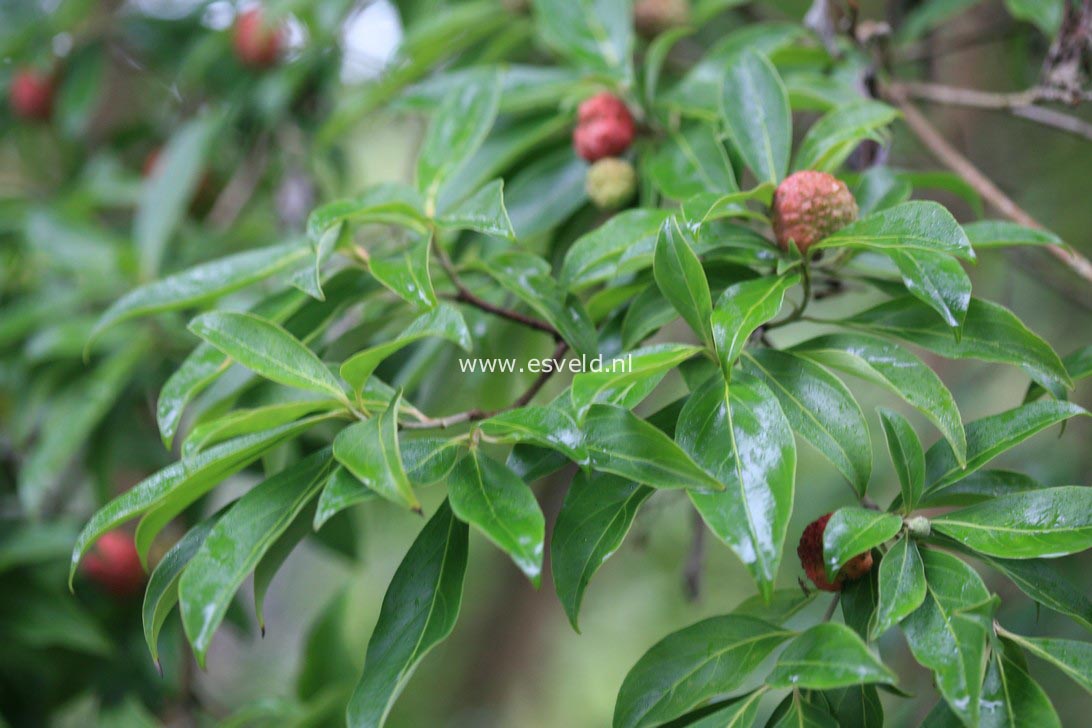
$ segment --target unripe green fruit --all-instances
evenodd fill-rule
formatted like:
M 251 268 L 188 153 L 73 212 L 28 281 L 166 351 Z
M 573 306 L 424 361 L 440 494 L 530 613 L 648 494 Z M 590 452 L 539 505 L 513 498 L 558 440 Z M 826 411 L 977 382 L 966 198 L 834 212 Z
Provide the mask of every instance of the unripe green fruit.
M 616 209 L 631 199 L 636 191 L 637 183 L 637 174 L 631 163 L 621 159 L 608 157 L 599 160 L 589 167 L 586 178 L 586 192 L 595 205 L 601 209 Z

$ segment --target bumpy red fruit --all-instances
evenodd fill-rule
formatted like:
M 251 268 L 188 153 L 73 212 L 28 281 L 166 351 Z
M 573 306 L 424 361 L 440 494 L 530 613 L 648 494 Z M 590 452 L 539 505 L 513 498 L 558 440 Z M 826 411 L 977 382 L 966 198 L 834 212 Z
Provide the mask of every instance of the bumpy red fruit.
M 773 199 L 773 226 L 778 244 L 787 251 L 792 240 L 801 252 L 805 252 L 810 246 L 856 220 L 858 216 L 858 207 L 856 201 L 844 183 L 830 174 L 814 171 L 800 171 L 789 176 L 777 187 Z
M 669 29 L 687 24 L 690 19 L 690 0 L 638 0 L 634 5 L 634 21 L 637 32 L 644 37 L 651 38 Z
M 823 533 L 832 514 L 828 513 L 809 524 L 802 535 L 796 551 L 807 576 L 818 589 L 833 592 L 840 591 L 845 581 L 859 579 L 871 570 L 873 562 L 871 553 L 867 552 L 857 555 L 844 565 L 831 581 L 827 577 L 823 561 Z
M 242 63 L 250 68 L 259 69 L 267 68 L 275 64 L 281 52 L 283 41 L 283 29 L 266 23 L 260 8 L 252 7 L 239 15 L 234 26 L 234 47 L 237 56 Z
M 624 102 L 611 94 L 604 92 L 585 100 L 580 106 L 578 112 L 578 122 L 573 134 L 573 142 L 577 153 L 587 161 L 594 162 L 605 157 L 613 157 L 621 154 L 632 144 L 636 131 L 635 122 Z
M 84 574 L 116 597 L 127 597 L 139 592 L 145 581 L 145 574 L 133 538 L 123 531 L 111 531 L 102 536 L 83 562 Z
M 30 69 L 23 69 L 15 73 L 9 91 L 9 101 L 14 114 L 18 117 L 29 120 L 44 121 L 49 119 L 52 113 L 54 89 L 52 76 Z

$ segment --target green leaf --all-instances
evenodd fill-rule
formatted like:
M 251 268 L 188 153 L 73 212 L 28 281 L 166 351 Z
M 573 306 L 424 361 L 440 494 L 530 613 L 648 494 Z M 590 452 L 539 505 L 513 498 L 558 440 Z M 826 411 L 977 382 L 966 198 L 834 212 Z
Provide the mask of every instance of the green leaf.
M 924 451 L 916 433 L 908 421 L 899 413 L 881 406 L 878 411 L 885 436 L 890 457 L 899 480 L 904 510 L 909 512 L 913 510 L 922 496 L 924 490 L 926 466 Z
M 709 494 L 691 491 L 690 498 L 710 529 L 736 553 L 758 584 L 761 594 L 768 599 L 772 594 L 793 502 L 796 459 L 795 443 L 789 423 L 769 389 L 753 376 L 740 372 L 728 386 L 719 375 L 696 391 L 687 401 L 678 419 L 676 437 L 681 447 L 724 484 L 724 492 Z
M 59 392 L 52 401 L 41 423 L 37 440 L 21 455 L 25 457 L 18 472 L 18 495 L 20 504 L 33 515 L 40 516 L 54 493 L 55 488 L 67 469 L 97 426 L 117 403 L 133 375 L 138 371 L 148 355 L 150 342 L 142 337 L 137 337 L 98 364 L 92 372 L 86 374 Z
M 401 400 L 400 390 L 386 409 L 363 422 L 356 423 L 340 431 L 334 439 L 333 452 L 335 459 L 377 494 L 397 504 L 404 505 L 420 513 L 421 507 L 404 468 L 399 448 L 397 429 L 397 414 Z
M 703 193 L 721 195 L 738 191 L 738 186 L 727 153 L 712 127 L 705 124 L 695 123 L 683 127 L 682 131 L 670 131 L 664 143 L 659 145 L 646 164 L 645 171 L 653 183 L 667 198 L 682 201 Z
M 873 568 L 860 578 L 842 581 L 839 604 L 843 617 L 843 622 L 852 629 L 864 640 L 868 640 L 870 629 L 874 622 L 879 599 L 878 570 Z
M 720 99 L 721 118 L 736 150 L 759 181 L 768 181 L 776 184 L 785 176 L 788 166 L 792 135 L 792 121 L 787 92 L 776 70 L 766 57 L 748 48 L 733 57 L 725 69 Z
M 321 492 L 312 522 L 312 529 L 318 531 L 328 520 L 342 511 L 354 505 L 371 500 L 377 497 L 377 493 L 366 486 L 346 468 L 341 465 L 332 470 Z
M 1082 380 L 1092 375 L 1092 343 L 1074 351 L 1062 358 L 1063 364 L 1071 378 L 1075 382 Z M 1039 398 L 1047 391 L 1042 385 L 1033 382 L 1029 387 L 1024 399 L 1025 403 Z M 1053 387 L 1051 392 L 1058 399 L 1060 393 L 1065 393 L 1063 388 L 1059 394 L 1058 387 Z
M 844 625 L 828 622 L 813 626 L 789 642 L 765 682 L 772 688 L 784 688 L 826 690 L 870 683 L 896 684 L 898 678 L 869 649 L 856 633 Z
M 207 113 L 182 124 L 174 135 L 164 146 L 151 175 L 144 183 L 133 221 L 133 237 L 139 252 L 140 270 L 144 279 L 153 279 L 159 271 L 169 240 L 183 217 L 192 196 L 206 170 L 206 158 L 221 127 L 222 117 L 215 113 Z
M 668 372 L 701 351 L 700 347 L 678 344 L 657 344 L 639 349 L 606 362 L 602 371 L 580 372 L 574 376 L 570 394 L 573 407 L 579 416 L 584 415 L 590 406 L 596 403 L 618 404 L 623 403 L 630 391 L 650 380 L 657 382 Z
M 667 210 L 638 208 L 623 211 L 611 217 L 607 222 L 577 239 L 566 253 L 559 277 L 562 285 L 571 290 L 579 290 L 615 277 L 645 269 L 653 263 L 653 258 L 660 228 L 671 213 Z
M 344 223 L 393 225 L 406 228 L 421 234 L 428 233 L 428 222 L 421 209 L 423 204 L 416 190 L 406 185 L 390 183 L 384 183 L 371 188 L 360 197 L 333 201 L 320 206 L 310 213 L 307 223 L 307 236 L 316 246 L 328 231 Z
M 470 197 L 437 217 L 437 223 L 440 227 L 452 230 L 469 230 L 510 240 L 515 240 L 515 233 L 504 203 L 504 180 L 497 179 L 487 184 Z
M 416 318 L 404 331 L 395 338 L 357 353 L 345 360 L 340 369 L 341 376 L 356 390 L 360 390 L 382 361 L 406 346 L 419 340 L 431 337 L 446 339 L 466 351 L 470 351 L 472 347 L 470 332 L 461 313 L 452 305 L 442 304 Z
M 574 629 L 579 633 L 578 616 L 584 593 L 592 577 L 604 562 L 618 549 L 629 530 L 640 507 L 654 490 L 613 475 L 599 473 L 591 474 L 580 471 L 575 476 L 556 519 L 550 545 L 552 575 L 558 597 Z
M 794 168 L 799 170 L 810 169 L 833 172 L 842 164 L 863 139 L 883 139 L 878 132 L 897 118 L 898 113 L 893 107 L 875 101 L 863 100 L 833 109 L 811 126 L 800 144 L 796 154 Z
M 855 557 L 867 552 L 894 537 L 902 527 L 902 518 L 896 515 L 857 507 L 844 507 L 835 511 L 831 516 L 823 532 L 823 543 L 824 563 L 828 576 L 832 577 L 848 562 Z
M 1080 486 L 1064 486 L 996 497 L 988 501 L 932 519 L 932 527 L 975 551 L 998 557 L 1017 559 L 1052 557 L 1083 551 L 1092 547 L 1092 489 Z
M 425 200 L 425 213 L 430 217 L 434 215 L 442 184 L 459 170 L 481 146 L 493 125 L 499 107 L 502 73 L 492 72 L 469 80 L 462 85 L 451 89 L 433 116 L 418 155 L 416 185 Z
M 744 695 L 724 701 L 709 704 L 688 713 L 669 724 L 673 728 L 744 728 L 754 726 L 761 699 L 765 694 L 765 688 L 761 688 Z
M 183 309 L 201 304 L 269 277 L 294 266 L 308 257 L 309 249 L 295 240 L 290 243 L 239 253 L 196 266 L 134 289 L 113 303 L 100 317 L 89 337 L 91 341 L 113 325 L 129 319 L 163 311 Z
M 534 0 L 536 27 L 539 37 L 556 51 L 590 72 L 603 75 L 628 85 L 633 79 L 632 57 L 633 43 L 632 4 L 627 0 Z
M 20 523 L 6 526 L 3 536 L 0 536 L 0 574 L 21 567 L 37 565 L 60 559 L 68 555 L 78 532 L 77 524 L 67 519 L 59 519 L 53 521 L 33 522 L 26 520 Z
M 921 552 L 926 574 L 927 594 L 921 606 L 902 621 L 901 625 L 915 660 L 934 673 L 937 687 L 948 704 L 966 725 L 978 725 L 981 688 L 984 676 L 985 653 L 991 605 L 987 589 L 975 571 L 955 556 L 931 550 Z
M 1049 560 L 1039 559 L 1024 560 L 995 558 L 985 555 L 976 555 L 992 567 L 1005 575 L 1022 591 L 1038 603 L 1059 613 L 1070 617 L 1092 632 L 1092 600 L 1067 576 L 1058 570 Z
M 456 519 L 445 501 L 420 533 L 396 571 L 384 598 L 379 617 L 368 645 L 363 672 L 347 707 L 346 720 L 350 728 L 382 725 L 395 701 L 417 665 L 427 652 L 451 632 L 459 613 L 467 561 L 468 534 L 466 525 Z
M 775 317 L 782 305 L 785 293 L 800 281 L 799 275 L 780 276 L 769 276 L 733 284 L 726 289 L 716 303 L 712 316 L 713 336 L 722 367 L 726 374 L 730 372 L 732 366 L 743 350 L 751 334 L 760 326 Z
M 153 661 L 159 666 L 158 637 L 164 623 L 178 601 L 178 583 L 183 571 L 200 548 L 222 513 L 217 513 L 194 526 L 164 555 L 150 575 L 146 589 L 142 609 L 142 617 L 144 637 Z
M 885 725 L 883 708 L 876 685 L 868 684 L 832 691 L 825 693 L 832 713 L 840 728 L 881 728 Z
M 924 567 L 917 545 L 911 538 L 904 536 L 884 555 L 879 567 L 879 576 L 878 580 L 879 596 L 875 622 L 870 631 L 871 638 L 876 639 L 919 607 L 926 597 L 926 585 Z
M 312 525 L 316 511 L 315 499 L 311 498 L 302 510 L 298 513 L 288 526 L 273 542 L 260 559 L 254 568 L 253 583 L 254 613 L 263 637 L 266 629 L 265 623 L 264 605 L 267 592 L 277 573 L 294 550 L 313 530 Z M 329 479 L 328 472 L 341 468 L 335 467 L 327 469 L 321 477 L 324 482 L 319 487 L 324 491 Z
M 550 406 L 545 407 L 527 406 L 501 413 L 481 422 L 479 427 L 485 435 L 506 441 L 524 442 L 538 445 L 558 451 L 574 462 L 583 465 L 587 464 L 589 456 L 583 442 L 583 433 L 573 418 L 561 408 Z
M 1029 330 L 1008 310 L 996 304 L 972 298 L 968 307 L 960 341 L 954 340 L 949 329 L 939 321 L 931 309 L 910 296 L 887 302 L 843 320 L 843 324 L 875 333 L 900 338 L 951 359 L 974 359 L 1024 366 L 1037 381 L 1071 387 L 1072 383 L 1060 359 L 1048 344 Z
M 657 488 L 692 488 L 704 491 L 723 490 L 725 486 L 698 466 L 680 447 L 661 431 L 624 408 L 612 405 L 594 404 L 589 408 L 585 423 L 585 437 L 593 468 L 618 475 Z
M 446 439 L 438 437 L 400 438 L 400 449 L 407 474 L 413 484 L 421 486 L 429 485 L 444 479 L 454 466 L 458 458 L 460 441 L 456 439 Z
M 908 351 L 897 344 L 868 336 L 856 334 L 836 334 L 817 337 L 797 345 L 791 350 L 829 367 L 843 371 L 888 389 L 924 414 L 942 433 L 960 459 L 965 461 L 967 445 L 961 417 L 953 396 L 933 370 Z
M 78 537 L 72 552 L 70 575 L 70 584 L 80 561 L 90 546 L 104 534 L 138 515 L 159 507 L 172 500 L 188 505 L 226 478 L 237 472 L 277 444 L 301 433 L 327 415 L 319 415 L 268 431 L 238 437 L 211 448 L 197 455 L 192 463 L 177 461 L 155 473 L 115 498 L 92 515 Z
M 959 338 L 971 296 L 971 282 L 960 263 L 947 254 L 918 251 L 888 250 L 887 254 L 894 262 L 902 275 L 904 285 L 909 292 L 937 312 L 945 323 L 954 330 L 955 336 Z
M 469 454 L 457 463 L 447 479 L 449 504 L 458 518 L 477 527 L 492 542 L 508 554 L 536 588 L 540 585 L 544 550 L 544 517 L 535 496 L 525 482 L 504 465 L 481 454 L 477 448 L 472 448 Z
M 614 728 L 632 728 L 657 725 L 680 716 L 709 698 L 734 690 L 782 643 L 794 633 L 751 617 L 726 615 L 706 619 L 667 636 L 647 651 L 627 674 L 618 694 L 613 723 Z
M 585 183 L 588 164 L 584 160 L 576 156 L 572 148 L 567 146 L 521 167 L 507 182 L 505 189 L 505 200 L 510 220 L 518 238 L 524 240 L 551 230 L 566 220 L 587 202 Z
M 911 201 L 875 213 L 834 233 L 811 247 L 816 250 L 837 247 L 847 247 L 884 252 L 894 250 L 945 253 L 973 261 L 975 256 L 967 236 L 949 211 L 938 203 L 930 201 Z
M 780 714 L 776 709 L 767 725 L 771 728 L 841 728 L 824 704 L 806 699 L 801 693 L 795 691 L 786 697 L 782 704 L 785 712 Z
M 804 357 L 771 349 L 763 349 L 743 354 L 743 369 L 763 380 L 778 399 L 791 427 L 835 465 L 859 495 L 866 493 L 872 467 L 872 448 L 867 424 L 860 406 L 846 386 L 823 367 Z
M 682 229 L 675 218 L 670 218 L 661 227 L 654 255 L 653 271 L 655 280 L 662 293 L 708 348 L 713 349 L 713 341 L 711 320 L 712 304 L 709 285 L 700 261 L 693 249 L 693 237 Z
M 817 597 L 817 592 L 813 591 L 805 593 L 798 588 L 775 589 L 767 600 L 762 594 L 756 594 L 746 599 L 730 612 L 737 615 L 758 617 L 772 624 L 782 624 L 809 605 Z
M 932 490 L 921 500 L 919 505 L 932 507 L 943 506 L 962 506 L 975 504 L 1001 495 L 1041 489 L 1043 485 L 1026 474 L 1004 470 L 979 470 L 949 485 Z
M 938 442 L 926 452 L 926 470 L 927 494 L 958 481 L 981 467 L 997 456 L 1045 429 L 1079 415 L 1089 415 L 1084 409 L 1075 404 L 1054 400 L 1045 400 L 1023 405 L 1004 412 L 971 422 L 966 426 L 967 442 L 967 458 L 965 467 L 961 467 L 955 458 L 947 442 Z
M 216 522 L 182 574 L 178 584 L 179 604 L 184 628 L 198 662 L 203 668 L 209 644 L 239 586 L 290 523 L 317 494 L 331 468 L 330 452 L 319 452 L 260 484 L 243 496 Z
M 524 302 L 549 323 L 555 327 L 565 340 L 579 353 L 591 356 L 598 354 L 598 343 L 595 328 L 586 310 L 578 298 L 570 294 L 554 280 L 549 262 L 525 251 L 505 251 L 473 264 L 495 279 L 504 289 Z
M 302 417 L 320 411 L 329 411 L 342 408 L 342 404 L 336 400 L 324 399 L 305 399 L 280 402 L 259 407 L 233 410 L 222 416 L 202 423 L 194 427 L 184 442 L 182 449 L 183 459 L 188 462 L 198 453 L 210 446 L 231 438 L 277 427 L 293 422 Z
M 420 236 L 402 251 L 389 258 L 368 258 L 369 272 L 380 284 L 420 311 L 428 311 L 436 308 L 438 304 L 429 269 L 430 239 L 426 236 Z
M 1092 643 L 1074 640 L 1054 638 L 1030 638 L 1015 634 L 998 626 L 998 633 L 1040 659 L 1050 663 L 1087 691 L 1092 694 Z
M 1001 644 L 993 649 L 987 669 L 980 701 L 980 711 L 983 725 L 1016 728 L 1031 726 L 1046 728 L 1061 728 L 1061 723 L 1046 693 L 1032 678 L 1028 672 L 1025 658 L 1018 647 L 1011 642 L 1000 640 Z
M 1041 229 L 1031 228 L 1013 222 L 1001 220 L 981 220 L 963 226 L 965 233 L 975 249 L 985 249 L 1021 245 L 1064 245 L 1064 241 L 1050 231 Z
M 341 401 L 347 401 L 341 386 L 318 356 L 281 326 L 253 314 L 222 311 L 214 311 L 202 315 L 191 321 L 189 327 L 191 331 L 228 356 L 257 374 L 278 384 L 331 395 Z
M 1035 24 L 1048 38 L 1053 38 L 1057 33 L 1065 12 L 1065 0 L 1005 0 L 1005 5 L 1009 12 L 1014 18 Z

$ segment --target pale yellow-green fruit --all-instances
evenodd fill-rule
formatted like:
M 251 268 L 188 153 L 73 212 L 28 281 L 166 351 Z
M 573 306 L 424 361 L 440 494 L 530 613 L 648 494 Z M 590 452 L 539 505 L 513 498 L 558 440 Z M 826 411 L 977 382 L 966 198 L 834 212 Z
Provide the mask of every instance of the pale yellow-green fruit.
M 601 209 L 616 209 L 632 199 L 637 187 L 637 174 L 632 164 L 622 159 L 608 157 L 597 161 L 589 167 L 586 178 L 586 193 L 594 204 Z

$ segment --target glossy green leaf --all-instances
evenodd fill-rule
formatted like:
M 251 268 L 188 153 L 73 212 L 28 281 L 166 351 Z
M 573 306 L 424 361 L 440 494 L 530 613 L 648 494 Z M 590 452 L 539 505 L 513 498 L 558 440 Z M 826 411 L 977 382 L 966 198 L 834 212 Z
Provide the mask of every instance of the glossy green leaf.
M 708 125 L 695 123 L 684 127 L 681 131 L 672 131 L 649 159 L 646 170 L 653 184 L 667 197 L 681 201 L 703 193 L 722 195 L 739 190 L 728 156 L 723 145 L 712 128 Z
M 673 728 L 747 728 L 754 725 L 762 697 L 765 695 L 765 687 L 736 698 L 709 704 L 688 713 L 669 724 Z
M 456 519 L 445 501 L 420 533 L 396 571 L 384 598 L 379 617 L 368 645 L 363 672 L 347 707 L 346 720 L 349 728 L 362 728 L 382 725 L 395 701 L 418 664 L 427 652 L 451 632 L 459 613 L 467 561 L 468 534 L 466 525 Z
M 110 327 L 128 319 L 168 310 L 176 310 L 196 306 L 269 277 L 294 266 L 307 258 L 309 251 L 306 245 L 295 242 L 239 253 L 196 266 L 134 289 L 114 302 L 99 318 L 89 338 L 93 339 Z
M 877 658 L 856 633 L 844 625 L 829 622 L 816 625 L 794 638 L 780 655 L 771 673 L 766 679 L 766 684 L 774 688 L 785 688 L 826 690 L 870 683 L 895 684 L 897 680 L 896 675 Z
M 852 629 L 863 639 L 867 641 L 871 627 L 874 623 L 879 599 L 878 569 L 872 568 L 861 578 L 842 581 L 841 592 L 838 603 L 843 617 L 843 622 Z M 877 559 L 874 552 L 873 558 Z
M 697 194 L 685 200 L 682 206 L 683 217 L 689 221 L 702 224 L 726 218 L 748 218 L 761 223 L 767 220 L 766 213 L 757 211 L 754 207 L 748 207 L 747 203 L 756 202 L 767 208 L 770 204 L 775 188 L 771 182 L 764 182 L 749 190 L 731 192 L 727 194 L 707 193 Z M 772 253 L 774 249 L 773 244 L 762 237 L 762 249 Z
M 642 348 L 605 362 L 603 371 L 589 371 L 575 374 L 571 390 L 572 406 L 579 415 L 586 413 L 589 407 L 596 403 L 619 404 L 632 388 L 654 377 L 660 377 L 701 351 L 700 347 L 678 344 L 658 344 Z
M 556 450 L 578 464 L 587 464 L 588 454 L 583 442 L 583 435 L 578 425 L 570 415 L 559 407 L 527 406 L 501 413 L 481 422 L 479 426 L 482 432 L 491 437 L 507 441 L 524 442 L 538 445 Z
M 640 507 L 654 490 L 613 475 L 600 473 L 590 474 L 580 471 L 575 476 L 555 521 L 550 546 L 552 576 L 558 597 L 574 629 L 579 632 L 578 617 L 584 593 L 592 577 L 604 562 L 618 549 L 629 530 Z
M 632 728 L 657 725 L 680 716 L 709 698 L 735 690 L 782 643 L 794 633 L 750 617 L 726 615 L 703 620 L 667 636 L 647 651 L 627 674 L 617 697 L 613 723 L 614 728 Z
M 926 593 L 924 566 L 916 544 L 910 537 L 903 537 L 884 555 L 879 567 L 878 589 L 879 595 L 875 622 L 870 631 L 872 639 L 876 639 L 919 607 L 925 599 Z
M 77 523 L 66 518 L 59 518 L 53 521 L 13 523 L 7 526 L 0 540 L 0 574 L 21 567 L 41 564 L 61 559 L 69 554 L 78 532 Z
M 678 419 L 676 437 L 681 447 L 725 485 L 722 493 L 689 492 L 692 502 L 715 535 L 730 546 L 755 579 L 763 596 L 770 597 L 776 577 L 793 502 L 796 452 L 792 430 L 776 399 L 764 384 L 745 373 L 738 373 L 729 386 L 717 375 L 688 399 Z
M 807 699 L 797 691 L 785 697 L 783 712 L 776 710 L 767 724 L 770 728 L 841 728 L 824 703 Z
M 1066 6 L 1064 0 L 1005 0 L 1005 5 L 1009 12 L 1014 18 L 1035 24 L 1048 38 L 1053 38 L 1058 31 L 1065 14 Z
M 198 453 L 210 446 L 231 438 L 277 427 L 287 424 L 307 415 L 321 411 L 328 411 L 341 408 L 342 404 L 336 400 L 324 399 L 303 399 L 286 401 L 253 408 L 235 409 L 222 416 L 196 425 L 189 434 L 183 444 L 182 450 L 183 460 L 190 461 Z
M 945 253 L 974 261 L 975 256 L 967 236 L 949 211 L 938 203 L 930 201 L 911 201 L 878 212 L 841 229 L 812 246 L 812 250 L 846 246 L 883 252 L 898 250 Z
M 161 559 L 149 577 L 142 606 L 142 617 L 144 637 L 153 661 L 159 666 L 158 638 L 163 625 L 178 601 L 178 583 L 183 571 L 198 551 L 220 516 L 216 514 L 192 527 Z
M 977 725 L 979 720 L 979 699 L 983 682 L 987 634 L 992 615 L 989 594 L 981 579 L 973 569 L 953 555 L 930 550 L 921 553 L 926 575 L 927 595 L 921 606 L 902 621 L 901 626 L 914 657 L 921 665 L 933 671 L 937 687 L 948 704 L 966 725 Z
M 400 438 L 400 449 L 407 474 L 413 484 L 422 486 L 432 484 L 444 479 L 454 466 L 460 453 L 460 439 L 447 439 L 439 437 L 421 437 L 419 438 Z
M 647 268 L 652 262 L 660 228 L 671 213 L 666 210 L 637 208 L 619 212 L 602 225 L 578 238 L 569 249 L 565 256 L 559 277 L 562 285 L 572 290 L 580 290 L 589 286 L 615 277 Z
M 792 136 L 792 121 L 787 92 L 776 70 L 766 57 L 748 48 L 731 59 L 724 71 L 720 100 L 720 115 L 736 150 L 759 181 L 779 182 L 787 172 Z
M 1024 593 L 1043 606 L 1070 617 L 1092 632 L 1092 601 L 1072 579 L 1057 569 L 1050 560 L 1040 559 L 1011 559 L 995 558 L 985 555 L 976 555 L 992 567 L 1005 575 Z
M 767 600 L 763 594 L 756 594 L 744 600 L 732 610 L 732 614 L 757 617 L 773 624 L 782 624 L 812 603 L 817 595 L 815 591 L 805 593 L 798 588 L 774 589 Z
M 622 324 L 622 349 L 627 350 L 638 346 L 652 334 L 678 318 L 678 313 L 667 299 L 662 294 L 654 283 L 630 298 Z
M 863 495 L 866 491 L 872 469 L 872 449 L 867 423 L 858 403 L 846 386 L 823 367 L 809 359 L 773 349 L 762 349 L 743 354 L 743 369 L 763 380 L 777 398 L 786 417 L 795 431 L 834 464 L 858 494 Z
M 422 339 L 433 337 L 444 339 L 453 343 L 466 351 L 471 351 L 472 342 L 469 330 L 461 313 L 454 306 L 443 304 L 415 319 L 401 334 L 390 340 L 357 353 L 350 357 L 341 365 L 340 374 L 355 390 L 360 390 L 382 361 L 406 346 Z
M 622 82 L 629 82 L 633 79 L 632 57 L 633 45 L 632 4 L 626 0 L 534 0 L 536 28 L 539 35 L 546 44 L 581 67 L 594 73 L 602 74 Z
M 453 230 L 469 230 L 510 240 L 515 240 L 515 233 L 504 202 L 504 181 L 499 179 L 488 183 L 470 197 L 437 216 L 437 224 L 441 227 Z
M 934 310 L 948 326 L 954 329 L 955 337 L 959 337 L 971 296 L 971 282 L 960 263 L 947 254 L 927 252 L 918 250 L 887 250 L 887 255 L 895 264 L 902 276 L 904 286 L 914 296 Z
M 837 721 L 840 728 L 882 728 L 885 724 L 883 708 L 876 685 L 869 684 L 850 687 L 825 693 L 832 715 Z
M 874 101 L 864 100 L 836 108 L 822 117 L 811 126 L 800 144 L 796 154 L 794 165 L 796 169 L 810 169 L 831 172 L 836 170 L 862 140 L 883 138 L 878 132 L 897 118 L 898 113 L 893 107 Z
M 389 258 L 369 258 L 368 263 L 369 273 L 386 288 L 421 311 L 428 311 L 437 307 L 438 303 L 429 271 L 430 239 L 426 236 L 420 236 L 402 251 Z
M 316 510 L 315 498 L 311 498 L 302 510 L 297 513 L 286 529 L 281 532 L 261 557 L 254 569 L 253 584 L 254 612 L 261 634 L 265 636 L 266 626 L 264 610 L 265 599 L 272 581 L 289 556 L 306 537 L 313 532 L 312 526 Z M 326 470 L 321 477 L 325 482 L 318 487 L 324 491 L 329 479 L 328 473 L 339 468 L 335 466 Z
M 708 282 L 700 261 L 694 251 L 692 235 L 681 227 L 675 217 L 664 222 L 660 230 L 654 256 L 653 272 L 656 283 L 662 293 L 707 347 L 713 348 L 713 340 L 711 319 L 712 303 Z
M 505 200 L 509 218 L 518 238 L 525 239 L 548 231 L 558 226 L 584 205 L 587 200 L 585 186 L 587 163 L 576 155 L 570 147 L 563 147 L 555 152 L 544 156 L 520 168 L 511 178 L 506 180 Z
M 150 176 L 144 183 L 133 221 L 133 236 L 139 253 L 140 271 L 145 280 L 155 278 L 165 255 L 169 240 L 180 222 L 206 168 L 206 159 L 223 119 L 216 113 L 207 113 L 182 124 L 164 146 Z
M 1047 728 L 1061 728 L 1061 723 L 1046 693 L 1028 673 L 1026 662 L 1018 646 L 1001 639 L 1002 650 L 995 646 L 991 654 L 984 681 L 980 705 L 981 725 L 990 727 L 1021 728 L 1028 726 Z
M 933 370 L 911 353 L 897 344 L 869 336 L 854 334 L 834 334 L 811 339 L 793 347 L 793 351 L 832 368 L 841 370 L 890 390 L 924 414 L 942 433 L 960 459 L 965 461 L 967 445 L 961 417 L 953 396 Z
M 331 395 L 342 401 L 346 399 L 341 385 L 317 355 L 282 327 L 254 314 L 223 311 L 205 313 L 189 323 L 190 330 L 226 355 L 259 375 L 277 383 L 292 387 Z
M 1051 664 L 1087 691 L 1092 694 L 1092 643 L 1074 640 L 1055 638 L 1033 638 L 1021 636 L 998 627 L 998 633 L 1033 655 Z
M 425 211 L 430 217 L 435 213 L 441 185 L 459 169 L 479 148 L 491 129 L 499 107 L 502 73 L 494 72 L 470 80 L 466 83 L 450 90 L 433 116 L 418 155 L 416 185 L 424 199 Z
M 1085 379 L 1092 375 L 1092 343 L 1071 352 L 1062 358 L 1062 362 L 1071 378 L 1075 382 Z M 1028 388 L 1024 401 L 1029 402 L 1039 398 L 1048 391 L 1041 385 L 1034 382 Z M 1059 387 L 1055 386 L 1051 389 L 1051 393 L 1057 398 L 1059 394 Z M 1065 393 L 1063 388 L 1060 393 Z
M 1039 381 L 1070 387 L 1072 383 L 1060 359 L 1048 344 L 1029 330 L 1011 312 L 999 305 L 972 298 L 968 307 L 961 338 L 956 342 L 947 326 L 937 318 L 934 311 L 911 296 L 884 303 L 844 320 L 845 325 L 884 335 L 898 337 L 948 358 L 957 359 L 974 359 L 1023 366 Z
M 1021 559 L 1059 556 L 1092 548 L 1092 489 L 1080 486 L 1064 486 L 1002 496 L 931 519 L 933 529 L 955 539 L 972 550 L 1000 558 Z
M 358 198 L 336 200 L 322 205 L 311 212 L 307 222 L 307 235 L 316 245 L 328 231 L 343 223 L 393 225 L 410 229 L 422 234 L 428 231 L 427 220 L 422 211 L 423 204 L 415 189 L 405 185 L 387 183 L 374 186 Z
M 963 226 L 965 232 L 972 245 L 977 249 L 983 249 L 1022 245 L 1064 245 L 1063 241 L 1053 233 L 1047 230 L 1031 228 L 1013 222 L 1001 220 L 981 220 Z
M 926 465 L 924 451 L 916 433 L 908 421 L 900 413 L 881 407 L 878 411 L 885 436 L 890 457 L 900 484 L 903 507 L 908 512 L 914 509 L 924 492 Z
M 1045 486 L 1024 473 L 997 469 L 999 470 L 979 470 L 949 485 L 931 491 L 921 500 L 919 505 L 932 507 L 943 506 L 965 506 L 991 499 L 997 496 L 1040 489 Z
M 833 576 L 839 569 L 856 556 L 867 552 L 894 537 L 902 527 L 902 518 L 896 515 L 858 507 L 844 507 L 835 511 L 831 516 L 823 532 L 823 543 L 824 563 L 828 576 Z
M 184 628 L 198 662 L 203 668 L 209 644 L 239 586 L 274 542 L 322 487 L 333 461 L 328 450 L 318 453 L 263 482 L 243 496 L 216 522 L 182 574 L 178 584 L 179 604 Z
M 960 467 L 947 442 L 938 442 L 926 452 L 926 471 L 927 493 L 940 489 L 965 477 L 981 467 L 997 456 L 1045 429 L 1079 415 L 1089 415 L 1086 411 L 1077 405 L 1063 401 L 1047 400 L 1022 405 L 1007 411 L 971 422 L 965 427 L 968 441 L 966 467 Z
M 544 516 L 533 493 L 525 482 L 504 465 L 484 455 L 476 448 L 472 448 L 469 454 L 458 462 L 447 478 L 449 503 L 456 517 L 476 527 L 499 548 L 507 553 L 537 588 L 540 584 L 544 552 Z
M 702 491 L 723 490 L 725 486 L 695 463 L 680 447 L 661 431 L 624 408 L 613 405 L 595 404 L 589 408 L 585 423 L 585 441 L 590 455 L 593 468 L 618 475 L 657 488 L 692 488 Z
M 774 318 L 780 309 L 786 292 L 800 281 L 796 274 L 778 277 L 770 276 L 733 284 L 726 289 L 717 301 L 712 316 L 713 336 L 722 367 L 727 374 L 741 353 L 749 337 L 758 327 Z
M 366 486 L 344 466 L 339 466 L 332 469 L 319 497 L 312 523 L 312 529 L 318 532 L 328 520 L 342 511 L 354 505 L 371 500 L 377 497 L 377 493 Z
M 354 424 L 340 431 L 334 439 L 333 452 L 335 459 L 377 494 L 395 503 L 420 511 L 421 507 L 407 475 L 400 454 L 397 426 L 397 415 L 402 393 L 398 392 L 387 408 L 365 421 Z

